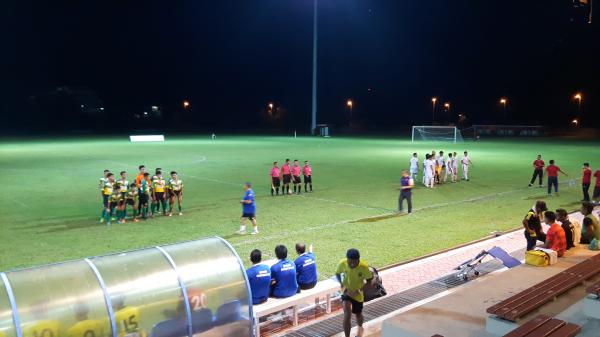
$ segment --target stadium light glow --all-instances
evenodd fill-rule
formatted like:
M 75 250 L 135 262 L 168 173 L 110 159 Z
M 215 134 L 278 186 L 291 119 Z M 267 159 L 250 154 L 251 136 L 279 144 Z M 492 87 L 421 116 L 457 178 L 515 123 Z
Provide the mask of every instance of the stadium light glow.
M 450 108 L 450 104 L 451 103 L 448 102 L 444 103 L 444 108 L 445 108 L 449 110 Z
M 433 101 L 431 102 L 435 104 L 437 100 L 437 97 L 432 97 L 431 101 Z
M 571 122 L 572 125 L 574 126 L 578 126 L 579 124 L 579 120 L 577 119 L 573 119 Z
M 271 111 L 274 107 L 274 104 L 272 103 L 268 103 L 268 107 Z
M 353 101 L 350 99 L 348 99 L 346 103 L 346 104 L 348 108 L 352 108 L 353 106 Z
M 184 110 L 185 109 L 189 108 L 190 104 L 191 103 L 187 100 L 184 100 L 183 103 Z

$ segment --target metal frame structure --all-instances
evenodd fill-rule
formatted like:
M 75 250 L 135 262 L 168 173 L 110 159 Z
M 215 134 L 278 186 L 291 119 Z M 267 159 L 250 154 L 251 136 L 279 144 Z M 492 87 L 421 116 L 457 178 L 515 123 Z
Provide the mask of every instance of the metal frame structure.
M 112 337 L 118 337 L 117 325 L 115 319 L 115 313 L 113 309 L 111 297 L 106 286 L 104 279 L 97 267 L 92 260 L 95 257 L 89 257 L 83 259 L 95 276 L 98 282 L 99 287 L 102 292 L 111 327 Z M 154 249 L 158 250 L 167 261 L 170 266 L 175 273 L 182 293 L 187 320 L 188 327 L 188 337 L 193 337 L 192 312 L 190 305 L 186 286 L 175 262 L 169 253 L 161 246 L 146 248 L 146 250 Z M 248 295 L 248 309 L 249 315 L 248 319 L 250 332 L 249 336 L 252 336 L 254 329 L 254 316 L 252 304 L 250 285 L 241 259 L 229 242 L 220 237 L 214 236 L 205 239 L 217 239 L 225 245 L 235 257 L 244 279 L 246 291 Z M 5 286 L 12 314 L 12 319 L 16 334 L 16 337 L 23 337 L 21 322 L 14 293 L 9 279 L 6 272 L 0 272 L 0 278 L 3 282 Z M 79 260 L 72 260 L 59 263 L 48 264 L 44 266 L 58 265 L 77 261 Z M 103 256 L 108 256 L 144 250 L 140 249 L 120 253 L 108 254 Z M 8 272 L 14 272 L 36 268 L 36 267 L 7 271 Z M 179 243 L 193 242 L 194 240 Z
M 441 129 L 453 129 L 454 133 L 454 137 L 453 142 L 457 144 L 457 138 L 459 130 L 456 126 L 412 126 L 412 129 L 411 142 L 415 142 L 415 129 L 418 128 L 422 128 Z

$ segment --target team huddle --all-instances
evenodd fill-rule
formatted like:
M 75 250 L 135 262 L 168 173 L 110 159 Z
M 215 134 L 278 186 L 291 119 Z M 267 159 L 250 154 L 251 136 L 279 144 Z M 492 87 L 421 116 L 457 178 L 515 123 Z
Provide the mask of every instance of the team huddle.
M 290 187 L 290 183 L 293 183 L 293 193 L 301 195 L 302 185 L 301 173 L 303 176 L 305 193 L 313 192 L 312 181 L 312 169 L 308 161 L 305 161 L 303 167 L 301 167 L 297 159 L 294 160 L 293 165 L 290 165 L 290 159 L 286 159 L 284 165 L 279 169 L 278 162 L 274 162 L 270 172 L 271 180 L 271 196 L 279 195 L 280 187 L 282 195 L 288 194 L 292 194 Z M 282 179 L 283 177 L 283 187 L 282 184 Z
M 463 156 L 459 161 L 458 155 L 456 152 L 450 153 L 446 159 L 443 151 L 439 151 L 438 155 L 435 150 L 430 154 L 426 154 L 423 163 L 423 177 L 422 181 L 425 186 L 429 188 L 434 188 L 434 185 L 444 183 L 449 180 L 453 183 L 459 181 L 459 162 L 462 167 L 462 179 L 468 181 L 469 181 L 469 169 L 473 164 L 471 161 L 467 151 L 464 151 Z M 410 158 L 410 173 L 412 178 L 416 180 L 419 173 L 419 159 L 417 153 L 413 153 L 413 157 Z
M 150 176 L 144 165 L 140 165 L 138 174 L 134 182 L 129 183 L 126 171 L 120 171 L 118 180 L 110 170 L 104 170 L 103 176 L 99 182 L 99 186 L 102 198 L 103 206 L 100 222 L 110 225 L 112 220 L 118 223 L 125 223 L 127 218 L 127 210 L 130 205 L 132 209 L 132 221 L 137 222 L 141 219 L 146 219 L 162 212 L 163 216 L 172 216 L 174 206 L 177 201 L 179 215 L 182 215 L 183 191 L 183 182 L 175 171 L 170 171 L 170 177 L 167 181 L 163 176 L 161 168 L 156 168 L 154 175 Z

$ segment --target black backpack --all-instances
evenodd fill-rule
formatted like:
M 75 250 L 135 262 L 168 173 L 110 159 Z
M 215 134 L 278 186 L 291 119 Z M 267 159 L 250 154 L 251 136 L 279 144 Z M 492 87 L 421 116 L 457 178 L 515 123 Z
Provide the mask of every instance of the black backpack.
M 382 280 L 378 273 L 377 269 L 373 267 L 369 267 L 369 268 L 373 275 L 373 279 L 372 283 L 366 283 L 363 288 L 364 298 L 364 302 L 368 302 L 374 299 L 388 295 L 384 287 L 383 288 Z

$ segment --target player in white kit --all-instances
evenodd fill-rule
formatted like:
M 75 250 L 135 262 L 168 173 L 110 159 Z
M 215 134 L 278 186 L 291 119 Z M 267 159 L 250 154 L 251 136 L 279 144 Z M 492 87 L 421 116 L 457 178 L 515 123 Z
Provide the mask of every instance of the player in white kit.
M 462 165 L 463 179 L 467 181 L 469 181 L 468 174 L 469 168 L 472 164 L 472 163 L 468 155 L 467 151 L 464 151 L 464 153 L 463 157 L 461 161 Z
M 453 168 L 454 166 L 454 160 L 452 152 L 450 152 L 448 156 L 448 158 L 446 162 L 446 170 L 444 178 L 444 181 L 446 181 L 448 176 L 450 176 L 450 180 L 455 183 L 454 178 Z
M 412 179 L 415 181 L 418 175 L 418 157 L 417 153 L 413 153 L 413 155 L 410 159 L 410 172 L 409 170 Z
M 435 157 L 431 155 L 428 154 L 425 161 L 424 168 L 425 182 L 425 186 L 428 187 L 433 188 L 435 183 Z

